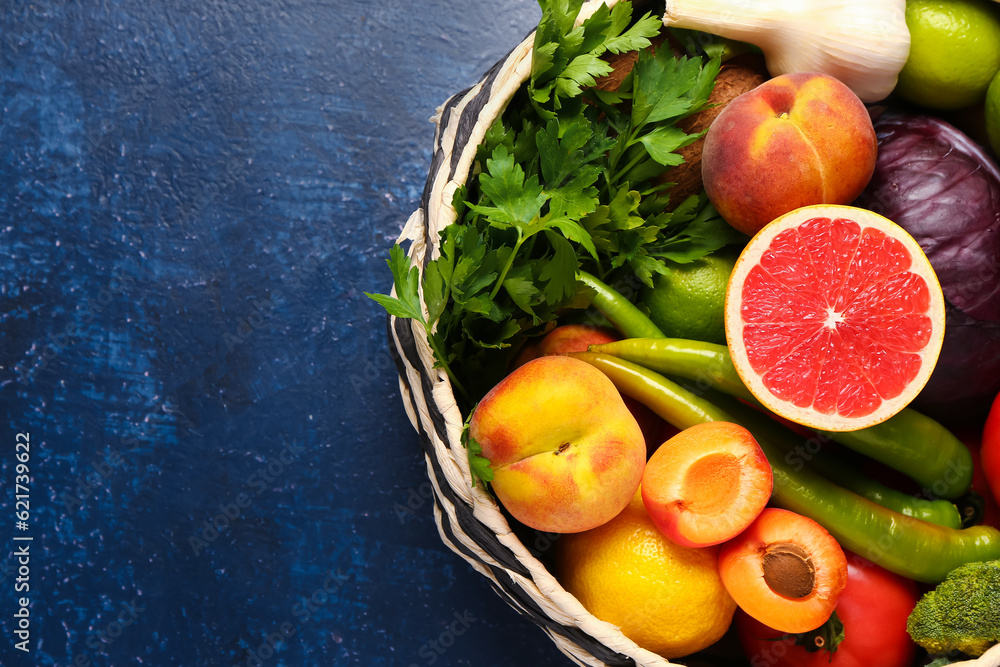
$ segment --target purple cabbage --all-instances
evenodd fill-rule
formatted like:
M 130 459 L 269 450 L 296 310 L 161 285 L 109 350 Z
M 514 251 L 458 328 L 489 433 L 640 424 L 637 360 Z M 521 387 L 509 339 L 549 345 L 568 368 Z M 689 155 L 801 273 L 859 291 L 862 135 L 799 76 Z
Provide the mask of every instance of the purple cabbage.
M 984 149 L 952 125 L 929 116 L 877 110 L 872 113 L 878 141 L 878 157 L 871 182 L 854 204 L 881 214 L 905 228 L 921 246 L 935 270 L 948 303 L 945 341 L 935 372 L 913 406 L 939 417 L 979 417 L 1000 389 L 1000 169 Z

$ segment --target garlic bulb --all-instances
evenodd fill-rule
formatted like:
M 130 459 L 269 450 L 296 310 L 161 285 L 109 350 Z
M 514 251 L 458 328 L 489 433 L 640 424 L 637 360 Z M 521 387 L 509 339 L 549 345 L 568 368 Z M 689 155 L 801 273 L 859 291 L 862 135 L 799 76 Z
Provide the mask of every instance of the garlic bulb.
M 771 76 L 795 72 L 821 72 L 837 78 L 848 86 L 866 103 L 884 99 L 895 87 L 898 74 L 908 57 L 910 37 L 905 21 L 905 0 L 667 0 L 663 21 L 665 26 L 692 29 L 755 45 L 762 49 Z

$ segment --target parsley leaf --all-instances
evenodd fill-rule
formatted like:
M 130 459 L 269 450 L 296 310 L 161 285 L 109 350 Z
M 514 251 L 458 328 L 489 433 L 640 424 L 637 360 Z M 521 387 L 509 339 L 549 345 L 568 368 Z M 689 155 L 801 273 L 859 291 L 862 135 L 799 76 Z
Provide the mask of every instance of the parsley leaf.
M 491 463 L 487 458 L 483 456 L 481 445 L 469 434 L 469 427 L 474 409 L 469 411 L 465 419 L 461 435 L 461 444 L 465 447 L 472 477 L 472 486 L 475 487 L 478 480 L 484 484 L 493 481 L 495 475 L 491 467 Z
M 695 141 L 699 135 L 691 135 L 673 126 L 661 126 L 641 136 L 639 140 L 646 149 L 649 154 L 658 164 L 666 166 L 676 166 L 683 163 L 683 157 L 675 152 L 679 149 Z
M 426 324 L 418 295 L 419 283 L 419 273 L 417 267 L 410 267 L 410 260 L 399 245 L 394 245 L 390 251 L 390 257 L 387 262 L 392 274 L 397 297 L 379 294 L 364 293 L 384 307 L 389 314 L 399 318 L 411 318 Z
M 683 117 L 701 109 L 707 100 L 721 64 L 718 59 L 711 59 L 706 66 L 699 58 L 676 57 L 667 49 L 658 49 L 655 54 L 645 51 L 640 53 L 634 69 L 634 90 L 631 111 L 631 120 L 634 127 Z
M 467 410 L 506 373 L 511 359 L 528 337 L 542 333 L 575 300 L 577 271 L 584 270 L 608 281 L 651 284 L 654 274 L 665 272 L 665 262 L 690 262 L 727 244 L 746 241 L 720 218 L 702 195 L 670 203 L 670 184 L 660 182 L 662 173 L 683 161 L 678 151 L 703 135 L 680 130 L 676 122 L 705 108 L 719 70 L 719 57 L 675 56 L 670 48 L 647 49 L 663 26 L 657 16 L 634 16 L 631 3 L 625 0 L 610 8 L 601 3 L 586 20 L 577 21 L 584 0 L 538 0 L 543 14 L 536 31 L 529 78 L 484 135 L 467 182 L 456 190 L 453 202 L 458 222 L 441 231 L 439 256 L 425 265 L 420 305 L 419 274 L 398 247 L 391 250 L 389 264 L 394 276 L 395 296 L 369 295 L 394 315 L 422 321 L 437 361 L 452 380 L 460 407 Z M 592 84 L 611 69 L 604 56 L 638 50 L 636 65 L 617 91 L 597 91 Z M 470 442 L 470 465 L 482 481 L 493 473 Z
M 575 292 L 577 264 L 577 257 L 572 245 L 563 237 L 547 230 L 546 234 L 554 250 L 552 257 L 543 265 L 539 274 L 539 279 L 545 283 L 544 289 L 546 303 L 562 303 L 569 299 Z
M 495 149 L 491 158 L 487 160 L 487 171 L 480 176 L 480 186 L 486 199 L 494 205 L 468 204 L 473 210 L 489 217 L 491 223 L 512 225 L 523 229 L 529 226 L 547 200 L 535 175 L 526 180 L 523 168 L 516 163 L 506 146 L 501 145 Z
M 492 482 L 495 476 L 489 460 L 482 455 L 482 449 L 477 441 L 468 435 L 468 431 L 466 428 L 463 432 L 469 462 L 472 475 L 472 485 L 476 486 L 476 480 L 486 483 Z
M 528 85 L 530 99 L 542 119 L 551 119 L 562 106 L 564 98 L 578 97 L 586 87 L 593 86 L 597 78 L 610 73 L 613 67 L 600 57 L 607 52 L 616 53 L 647 48 L 651 43 L 649 38 L 658 34 L 661 21 L 647 14 L 628 29 L 632 14 L 631 2 L 618 3 L 613 10 L 602 4 L 579 26 L 573 27 L 583 5 L 583 0 L 539 0 L 543 14 L 536 31 L 533 49 L 532 69 Z
M 597 204 L 599 192 L 595 185 L 602 172 L 599 160 L 614 144 L 614 139 L 605 135 L 606 126 L 595 126 L 581 116 L 562 123 L 557 120 L 550 120 L 544 128 L 535 135 L 541 175 L 546 185 L 546 192 L 550 198 L 549 214 L 556 218 L 565 217 L 576 221 L 589 213 Z M 585 235 L 578 235 L 574 240 L 584 244 L 590 254 L 596 256 L 591 243 Z
M 703 194 L 699 197 L 691 197 L 686 206 L 676 208 L 668 224 L 675 231 L 672 235 L 651 246 L 649 250 L 650 256 L 680 263 L 688 263 L 711 253 L 727 245 L 745 245 L 749 238 L 724 221 Z

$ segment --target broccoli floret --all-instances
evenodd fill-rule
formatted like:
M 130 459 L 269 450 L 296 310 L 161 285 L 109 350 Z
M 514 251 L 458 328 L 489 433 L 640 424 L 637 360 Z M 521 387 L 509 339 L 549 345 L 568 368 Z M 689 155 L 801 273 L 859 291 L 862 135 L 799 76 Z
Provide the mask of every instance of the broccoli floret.
M 1000 640 L 1000 560 L 995 561 L 968 563 L 955 569 L 934 589 L 925 594 L 918 602 L 908 618 L 907 630 L 913 640 L 933 655 L 947 654 L 957 651 L 976 658 Z

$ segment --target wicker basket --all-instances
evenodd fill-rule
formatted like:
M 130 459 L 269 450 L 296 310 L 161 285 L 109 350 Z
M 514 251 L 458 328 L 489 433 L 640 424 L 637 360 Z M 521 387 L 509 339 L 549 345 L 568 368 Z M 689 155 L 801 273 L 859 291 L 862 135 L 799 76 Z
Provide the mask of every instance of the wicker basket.
M 494 498 L 479 485 L 473 488 L 466 450 L 460 440 L 464 422 L 447 375 L 434 367 L 434 358 L 421 324 L 389 316 L 388 332 L 399 375 L 400 390 L 408 417 L 421 438 L 435 499 L 434 517 L 443 542 L 472 565 L 513 608 L 539 625 L 561 651 L 579 665 L 619 667 L 682 667 L 636 645 L 612 625 L 593 617 L 555 578 L 515 534 Z M 409 255 L 418 268 L 437 255 L 439 232 L 457 219 L 451 203 L 455 192 L 469 176 L 477 148 L 489 127 L 503 112 L 509 99 L 529 77 L 533 32 L 488 71 L 477 84 L 451 97 L 437 110 L 432 163 L 419 208 L 409 218 L 397 241 L 410 243 Z M 1000 667 L 1000 647 L 980 660 L 960 664 L 979 667 Z M 581 19 L 590 14 L 601 2 L 592 0 L 584 4 Z
M 389 317 L 389 336 L 397 358 L 401 393 L 409 419 L 420 436 L 435 497 L 434 515 L 443 542 L 489 579 L 496 591 L 514 608 L 537 623 L 565 654 L 581 665 L 669 667 L 672 663 L 626 639 L 616 627 L 595 618 L 571 595 L 567 593 L 546 568 L 517 538 L 493 497 L 480 486 L 473 487 L 466 451 L 460 441 L 464 421 L 445 372 L 434 368 L 434 358 L 420 323 Z M 501 115 L 509 99 L 527 79 L 531 65 L 532 33 L 487 72 L 478 84 L 451 97 L 438 109 L 431 167 L 419 208 L 409 217 L 398 242 L 410 242 L 409 255 L 418 268 L 437 254 L 438 232 L 457 219 L 451 204 L 455 191 L 469 176 L 477 148 L 491 124 Z M 584 6 L 583 17 L 598 6 L 592 1 Z

